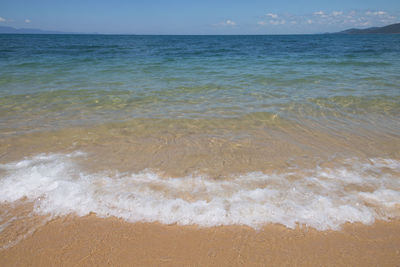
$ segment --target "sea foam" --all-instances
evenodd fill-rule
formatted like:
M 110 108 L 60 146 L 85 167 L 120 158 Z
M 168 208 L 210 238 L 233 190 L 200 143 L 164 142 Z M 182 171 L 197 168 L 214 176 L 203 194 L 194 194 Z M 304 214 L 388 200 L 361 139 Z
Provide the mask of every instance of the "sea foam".
M 190 176 L 178 178 L 165 178 L 149 170 L 138 173 L 118 173 L 113 175 L 102 173 L 92 173 L 82 170 L 77 162 L 80 157 L 87 157 L 82 152 L 67 154 L 42 154 L 16 162 L 0 164 L 0 203 L 9 204 L 25 198 L 34 203 L 33 213 L 52 217 L 72 214 L 83 216 L 93 212 L 100 217 L 114 216 L 130 222 L 152 222 L 156 221 L 166 224 L 176 223 L 181 225 L 194 224 L 207 227 L 213 226 L 238 224 L 247 225 L 257 229 L 268 223 L 278 223 L 290 228 L 298 226 L 308 226 L 321 230 L 333 229 L 338 230 L 345 222 L 370 224 L 377 220 L 400 219 L 400 161 L 376 158 L 365 162 L 350 158 L 342 167 L 336 169 L 317 167 L 311 170 L 293 170 L 289 173 L 277 174 L 266 174 L 259 172 L 233 176 L 227 179 L 214 179 L 202 176 Z

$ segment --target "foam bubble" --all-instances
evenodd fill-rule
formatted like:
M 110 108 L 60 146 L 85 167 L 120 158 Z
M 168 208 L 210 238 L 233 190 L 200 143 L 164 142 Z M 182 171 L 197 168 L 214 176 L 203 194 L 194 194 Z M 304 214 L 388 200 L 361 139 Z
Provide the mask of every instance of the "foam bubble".
M 5 174 L 0 179 L 0 203 L 12 203 L 25 197 L 34 203 L 34 212 L 41 215 L 58 216 L 73 214 L 84 216 L 94 211 L 99 217 L 115 216 L 130 222 L 152 222 L 156 221 L 166 224 L 176 223 L 184 225 L 189 224 L 196 224 L 207 227 L 220 225 L 241 224 L 257 228 L 267 223 L 280 223 L 292 229 L 301 224 L 321 230 L 333 229 L 338 230 L 342 224 L 358 222 L 371 225 L 376 219 L 386 220 L 399 218 L 400 200 L 400 162 L 392 159 L 373 159 L 363 163 L 355 159 L 348 160 L 344 167 L 334 169 L 318 167 L 312 170 L 293 171 L 285 174 L 266 174 L 258 172 L 234 176 L 228 179 L 218 180 L 200 176 L 190 176 L 178 178 L 164 178 L 151 171 L 138 173 L 107 175 L 103 173 L 89 173 L 81 170 L 75 159 L 84 156 L 81 152 L 69 154 L 43 154 L 17 162 L 0 165 L 0 170 Z

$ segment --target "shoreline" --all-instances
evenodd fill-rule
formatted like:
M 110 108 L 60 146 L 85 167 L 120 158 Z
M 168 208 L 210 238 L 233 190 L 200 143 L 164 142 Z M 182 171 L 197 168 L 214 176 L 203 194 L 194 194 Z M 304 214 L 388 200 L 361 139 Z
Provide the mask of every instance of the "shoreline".
M 145 266 L 150 265 L 193 266 L 400 266 L 400 93 L 398 83 L 400 79 L 400 39 L 382 36 L 378 38 L 306 38 L 288 37 L 232 38 L 227 42 L 219 38 L 119 38 L 98 38 L 73 36 L 54 38 L 15 37 L 10 35 L 0 46 L 5 58 L 0 64 L 5 71 L 0 79 L 0 266 Z
M 243 265 L 258 266 L 262 265 L 331 266 L 396 266 L 400 260 L 400 221 L 376 221 L 373 225 L 347 224 L 339 231 L 320 231 L 305 227 L 292 230 L 281 225 L 268 224 L 258 231 L 248 227 L 239 225 L 204 228 L 196 226 L 165 225 L 158 223 L 129 223 L 117 218 L 98 218 L 94 214 L 84 217 L 67 216 L 54 219 L 14 246 L 0 252 L 0 266 L 72 266 L 76 265 L 89 266 L 135 266 L 151 265 L 174 266 L 181 265 L 234 266 Z

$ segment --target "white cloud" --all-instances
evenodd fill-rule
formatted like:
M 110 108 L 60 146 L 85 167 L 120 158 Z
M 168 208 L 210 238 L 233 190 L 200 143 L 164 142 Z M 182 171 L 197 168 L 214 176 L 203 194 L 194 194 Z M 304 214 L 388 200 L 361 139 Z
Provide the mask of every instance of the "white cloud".
M 379 16 L 386 15 L 386 12 L 382 11 L 377 11 L 373 12 L 369 11 L 365 13 L 368 15 Z
M 25 19 L 25 23 L 31 23 L 31 20 L 29 19 Z
M 319 29 L 329 31 L 341 30 L 347 28 L 373 26 L 382 26 L 397 22 L 400 18 L 400 13 L 395 13 L 387 11 L 378 10 L 362 11 L 353 10 L 345 11 L 330 11 L 318 10 L 308 14 L 299 14 L 279 13 L 275 14 L 271 13 L 264 15 L 264 18 L 257 22 L 257 25 L 265 26 L 272 25 L 276 26 L 278 28 L 284 24 L 287 25 L 298 28 L 302 26 L 306 29 Z
M 229 19 L 228 19 L 225 21 L 214 25 L 217 26 L 232 26 L 230 27 L 236 26 L 236 23 L 233 21 Z
M 270 20 L 269 23 L 273 25 L 282 25 L 286 23 L 286 21 L 284 20 Z
M 272 19 L 268 21 L 261 21 L 257 22 L 258 25 L 265 26 L 269 24 L 272 25 L 282 25 L 286 24 L 286 20 L 282 19 Z
M 237 24 L 233 21 L 228 19 L 229 20 L 226 20 L 225 24 L 230 26 L 234 26 Z
M 319 12 L 315 12 L 312 14 L 317 15 L 323 18 L 326 18 L 328 16 L 322 11 L 317 11 Z
M 341 11 L 333 11 L 332 14 L 334 17 L 338 16 L 343 15 L 343 12 Z
M 371 23 L 367 21 L 365 22 L 361 22 L 356 25 L 358 26 L 369 26 L 370 24 Z
M 0 22 L 5 22 L 7 20 L 5 18 L 1 17 L 0 18 Z
M 274 19 L 278 18 L 278 15 L 277 14 L 269 13 L 266 15 Z

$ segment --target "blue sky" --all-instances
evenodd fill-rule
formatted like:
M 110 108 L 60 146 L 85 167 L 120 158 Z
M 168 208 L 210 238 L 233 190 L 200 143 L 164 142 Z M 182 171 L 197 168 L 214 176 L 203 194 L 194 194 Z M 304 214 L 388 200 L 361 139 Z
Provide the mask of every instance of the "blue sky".
M 130 0 L 99 0 L 95 1 L 91 0 L 0 0 L 0 26 L 10 26 L 18 28 L 36 28 L 48 30 L 89 33 L 96 32 L 100 33 L 163 34 L 283 34 L 316 33 L 342 30 L 353 27 L 362 28 L 374 26 L 381 26 L 393 23 L 400 22 L 400 0 L 337 0 L 333 1 L 315 0 L 302 1 L 284 0 L 271 1 L 251 0 L 210 0 L 194 1 L 173 0 L 169 1 L 153 0 L 142 1 Z

